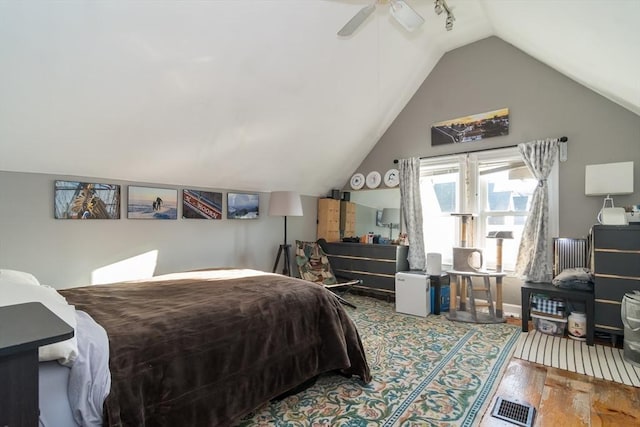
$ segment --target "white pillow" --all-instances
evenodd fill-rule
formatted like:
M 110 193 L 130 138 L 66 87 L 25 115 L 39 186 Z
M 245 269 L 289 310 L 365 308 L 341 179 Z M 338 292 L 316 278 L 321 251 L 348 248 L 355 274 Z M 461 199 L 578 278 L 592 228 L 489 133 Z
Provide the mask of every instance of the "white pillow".
M 39 286 L 40 284 L 36 277 L 32 274 L 20 271 L 7 269 L 0 269 L 0 281 L 9 281 L 13 283 L 20 284 L 20 283 L 31 284 Z
M 0 306 L 4 306 L 32 302 L 40 302 L 76 330 L 77 325 L 74 307 L 68 304 L 65 299 L 54 288 L 39 284 L 38 280 L 31 274 L 10 270 L 0 270 Z M 44 346 L 39 348 L 39 361 L 58 360 L 62 365 L 71 366 L 78 355 L 77 340 L 74 333 L 74 337 L 64 341 Z

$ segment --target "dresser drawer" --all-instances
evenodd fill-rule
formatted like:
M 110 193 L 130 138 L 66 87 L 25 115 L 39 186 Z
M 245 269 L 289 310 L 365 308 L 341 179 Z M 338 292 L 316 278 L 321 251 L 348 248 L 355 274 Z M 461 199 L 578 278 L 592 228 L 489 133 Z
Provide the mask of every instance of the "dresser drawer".
M 383 274 L 394 276 L 396 272 L 396 262 L 394 259 L 390 260 L 370 259 L 340 255 L 327 254 L 330 263 L 333 269 L 340 270 L 362 271 L 370 273 Z
M 625 294 L 636 290 L 640 290 L 640 279 L 633 279 L 614 277 L 601 276 L 600 273 L 596 273 L 594 292 L 594 298 L 599 299 L 621 302 Z
M 623 334 L 624 328 L 621 318 L 621 303 L 612 303 L 600 301 L 596 298 L 595 305 L 595 311 L 594 322 L 597 329 L 607 332 L 619 334 Z
M 640 251 L 640 225 L 633 224 L 626 226 L 612 226 L 596 225 L 593 227 L 594 235 L 594 247 L 597 249 L 611 249 L 633 251 Z
M 362 280 L 362 286 L 369 288 L 386 291 L 393 293 L 395 290 L 395 275 L 391 276 L 381 275 L 368 272 L 359 272 L 347 270 L 342 270 L 336 269 L 334 273 L 347 279 L 353 279 Z
M 327 243 L 326 248 L 326 253 L 333 255 L 342 255 L 365 258 L 382 259 L 392 260 L 395 261 L 400 247 L 396 245 L 363 244 L 360 243 Z
M 603 250 L 599 248 L 596 248 L 594 254 L 594 271 L 598 274 L 603 274 L 628 277 L 640 280 L 640 252 L 628 252 L 609 250 Z

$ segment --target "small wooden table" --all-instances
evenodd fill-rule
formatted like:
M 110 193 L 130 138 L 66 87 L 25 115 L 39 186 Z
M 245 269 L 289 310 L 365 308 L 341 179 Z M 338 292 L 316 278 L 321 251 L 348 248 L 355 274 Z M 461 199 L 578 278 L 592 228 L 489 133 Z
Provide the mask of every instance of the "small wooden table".
M 521 288 L 521 306 L 522 332 L 528 332 L 528 322 L 530 319 L 530 298 L 532 293 L 543 294 L 550 296 L 564 298 L 568 300 L 581 301 L 585 304 L 587 330 L 586 343 L 590 346 L 594 345 L 594 339 L 595 321 L 594 317 L 595 309 L 595 305 L 594 292 L 560 288 L 550 283 L 539 283 L 525 282 Z
M 447 272 L 451 278 L 450 283 L 450 309 L 448 317 L 451 320 L 484 323 L 500 323 L 504 322 L 503 313 L 502 278 L 506 276 L 505 272 L 482 271 L 465 271 L 451 270 Z M 496 289 L 496 295 L 495 318 L 487 317 L 480 320 L 473 319 L 466 310 L 466 301 L 462 301 L 467 297 L 466 284 L 468 280 L 470 281 L 472 277 L 483 277 L 486 286 L 490 285 L 490 279 L 495 277 Z M 457 302 L 456 304 L 457 293 L 458 277 L 460 277 L 461 291 L 460 311 L 457 310 Z
M 68 339 L 74 336 L 74 329 L 39 302 L 32 302 L 15 305 L 0 307 L 0 426 L 23 427 L 29 426 L 38 427 L 39 419 L 38 382 L 39 378 L 38 367 L 38 347 Z

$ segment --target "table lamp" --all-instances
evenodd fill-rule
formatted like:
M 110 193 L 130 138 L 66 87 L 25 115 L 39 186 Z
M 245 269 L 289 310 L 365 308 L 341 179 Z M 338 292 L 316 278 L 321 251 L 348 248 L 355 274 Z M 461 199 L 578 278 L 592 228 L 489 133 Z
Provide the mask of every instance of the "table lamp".
M 389 227 L 389 240 L 392 240 L 392 229 L 398 227 L 400 222 L 400 208 L 383 208 L 381 219 L 381 223 Z

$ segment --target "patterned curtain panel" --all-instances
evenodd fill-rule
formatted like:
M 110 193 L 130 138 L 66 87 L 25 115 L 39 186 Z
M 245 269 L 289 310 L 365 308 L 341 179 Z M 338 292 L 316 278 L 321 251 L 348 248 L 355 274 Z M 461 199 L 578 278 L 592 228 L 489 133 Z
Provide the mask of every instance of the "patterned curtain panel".
M 524 227 L 516 262 L 516 273 L 527 281 L 536 282 L 549 282 L 552 278 L 552 269 L 548 260 L 549 242 L 549 200 L 547 180 L 555 160 L 558 149 L 558 139 L 546 139 L 519 144 L 518 149 L 526 165 L 535 178 L 540 182 L 533 194 L 530 212 Z
M 420 162 L 419 158 L 412 158 L 399 160 L 400 188 L 403 218 L 405 223 L 409 240 L 408 261 L 411 270 L 424 270 L 426 265 L 426 258 L 424 246 L 422 206 L 421 202 L 419 181 L 420 177 Z

